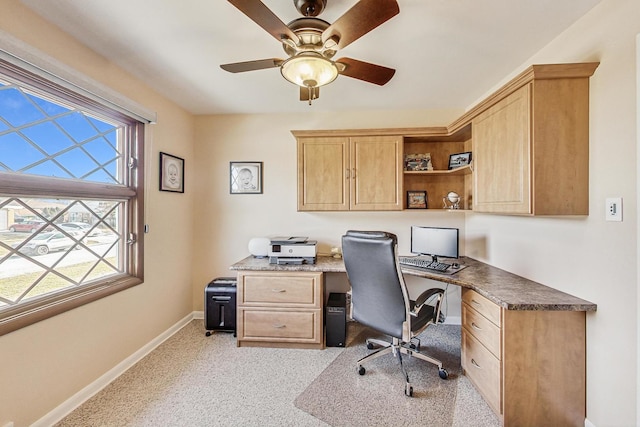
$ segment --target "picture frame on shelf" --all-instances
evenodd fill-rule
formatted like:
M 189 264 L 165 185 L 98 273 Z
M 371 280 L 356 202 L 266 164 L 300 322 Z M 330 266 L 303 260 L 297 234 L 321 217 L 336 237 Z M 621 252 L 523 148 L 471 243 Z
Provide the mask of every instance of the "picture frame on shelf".
M 263 194 L 263 162 L 230 162 L 230 194 Z
M 427 191 L 407 191 L 407 209 L 427 209 Z
M 425 153 L 421 154 L 405 154 L 405 171 L 424 171 L 433 170 L 431 155 L 430 153 Z
M 457 153 L 449 155 L 449 162 L 448 169 L 450 170 L 469 165 L 472 159 L 472 152 L 463 152 L 461 153 Z
M 184 193 L 184 170 L 185 162 L 183 158 L 175 156 L 163 152 L 159 152 L 159 190 L 163 191 L 180 193 Z

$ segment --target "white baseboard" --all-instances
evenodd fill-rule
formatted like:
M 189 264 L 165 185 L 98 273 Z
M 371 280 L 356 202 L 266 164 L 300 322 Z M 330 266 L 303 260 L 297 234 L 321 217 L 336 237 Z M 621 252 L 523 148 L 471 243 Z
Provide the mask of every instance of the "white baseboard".
M 596 427 L 595 424 L 594 424 L 587 419 L 585 417 L 585 424 L 584 422 L 585 427 Z
M 191 314 L 193 314 L 193 319 L 204 319 L 204 311 L 195 311 Z
M 86 401 L 107 386 L 144 357 L 185 326 L 193 319 L 203 318 L 197 317 L 199 312 L 193 312 L 186 316 L 182 319 L 114 367 L 90 384 L 72 396 L 57 407 L 34 423 L 31 427 L 45 427 L 53 425 L 61 420 Z

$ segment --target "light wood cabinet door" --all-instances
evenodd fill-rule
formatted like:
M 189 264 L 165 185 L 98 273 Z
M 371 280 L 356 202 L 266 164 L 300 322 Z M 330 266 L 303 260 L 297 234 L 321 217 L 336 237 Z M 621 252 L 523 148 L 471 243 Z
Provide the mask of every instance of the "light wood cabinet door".
M 475 184 L 474 189 L 474 210 L 480 212 L 520 214 L 528 214 L 532 212 L 531 199 L 531 168 L 530 85 L 526 85 L 473 119 L 474 159 Z
M 350 210 L 399 210 L 403 209 L 402 188 L 403 171 L 402 150 L 402 137 L 380 136 L 378 137 L 353 137 L 350 142 L 351 164 L 350 181 L 351 199 Z
M 387 210 L 402 210 L 402 138 L 398 136 L 365 136 L 359 137 L 307 137 L 298 139 L 298 211 Z
M 347 175 L 350 171 L 349 156 L 349 138 L 343 137 L 313 137 L 311 138 L 299 138 L 297 144 L 298 166 L 298 211 L 340 211 L 349 210 L 350 205 L 349 192 L 349 180 Z

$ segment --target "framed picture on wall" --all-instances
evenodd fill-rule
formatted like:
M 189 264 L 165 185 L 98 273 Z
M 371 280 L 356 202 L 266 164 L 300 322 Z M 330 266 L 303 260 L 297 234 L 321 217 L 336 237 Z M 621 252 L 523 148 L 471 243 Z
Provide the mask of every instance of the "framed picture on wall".
M 162 152 L 160 152 L 159 177 L 159 190 L 171 192 L 184 193 L 184 159 Z
M 407 209 L 427 209 L 427 191 L 407 191 Z
M 263 162 L 230 162 L 230 194 L 262 194 L 263 190 Z

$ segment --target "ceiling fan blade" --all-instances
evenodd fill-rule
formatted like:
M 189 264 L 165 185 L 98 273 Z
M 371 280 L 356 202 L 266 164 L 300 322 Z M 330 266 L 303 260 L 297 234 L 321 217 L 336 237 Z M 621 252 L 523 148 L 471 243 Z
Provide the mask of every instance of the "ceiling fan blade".
M 324 31 L 322 35 L 322 39 L 323 43 L 332 38 L 338 38 L 338 49 L 343 48 L 399 13 L 399 7 L 396 0 L 360 0 L 355 5 L 339 18 Z
M 266 6 L 259 0 L 227 0 L 233 5 L 279 41 L 284 37 L 288 38 L 297 43 L 300 38 Z
M 312 101 L 319 98 L 319 87 L 300 87 L 300 101 Z
M 250 61 L 233 63 L 220 65 L 222 69 L 229 72 L 236 73 L 256 70 L 272 68 L 278 67 L 282 64 L 283 60 L 276 58 L 272 58 L 270 59 L 266 59 Z
M 382 66 L 349 58 L 341 58 L 335 62 L 344 66 L 344 69 L 339 73 L 342 75 L 353 78 L 376 84 L 381 86 L 386 84 L 395 74 L 395 69 Z

